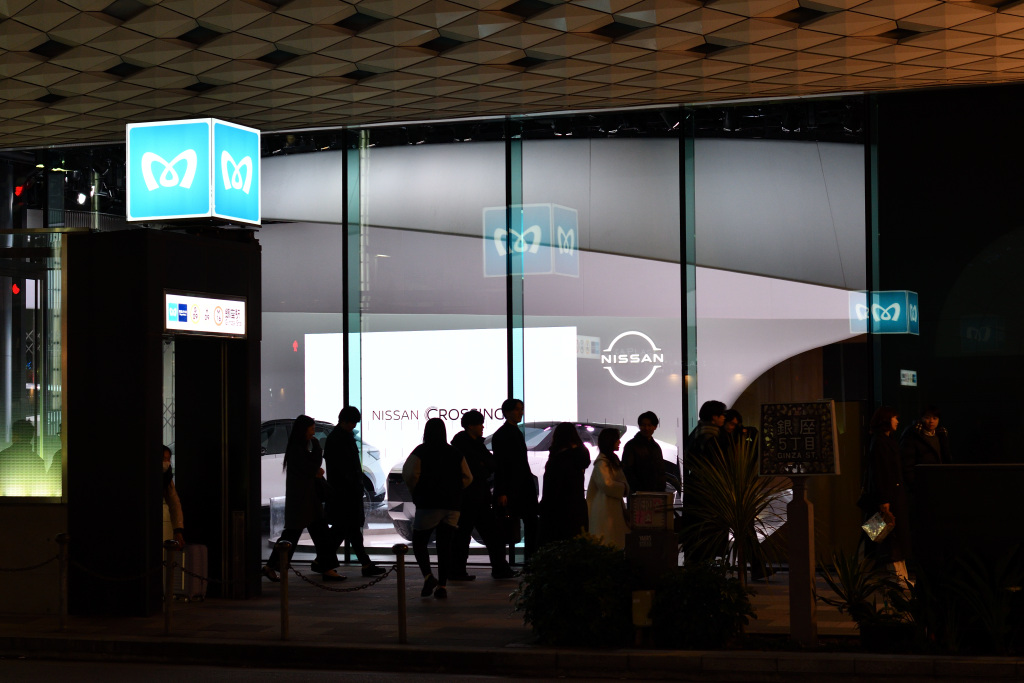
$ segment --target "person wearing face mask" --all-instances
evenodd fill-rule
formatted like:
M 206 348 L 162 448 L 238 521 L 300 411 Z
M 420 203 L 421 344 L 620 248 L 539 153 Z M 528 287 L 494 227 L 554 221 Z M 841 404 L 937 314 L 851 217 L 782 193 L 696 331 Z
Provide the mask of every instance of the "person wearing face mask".
M 178 545 L 179 549 L 184 549 L 185 545 L 183 535 L 184 531 L 183 516 L 180 500 L 176 491 L 173 479 L 173 471 L 171 467 L 171 449 L 164 444 L 163 449 L 162 476 L 162 492 L 167 511 L 164 516 L 164 540 L 174 540 Z

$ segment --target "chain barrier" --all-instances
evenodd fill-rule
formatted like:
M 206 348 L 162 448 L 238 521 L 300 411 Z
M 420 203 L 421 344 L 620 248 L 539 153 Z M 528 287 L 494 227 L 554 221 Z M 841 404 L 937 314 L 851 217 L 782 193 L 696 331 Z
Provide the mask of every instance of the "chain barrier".
M 48 559 L 34 565 L 23 567 L 12 568 L 4 567 L 0 567 L 0 572 L 19 572 L 35 570 L 44 566 L 58 559 L 60 555 L 56 555 Z
M 230 586 L 238 582 L 237 581 L 228 579 L 213 579 L 208 577 L 202 576 L 199 574 L 189 570 L 175 562 L 174 561 L 174 566 L 179 568 L 182 573 L 207 583 L 211 584 L 215 584 L 223 586 Z
M 322 590 L 339 593 L 350 593 L 369 588 L 379 583 L 396 571 L 398 565 L 392 565 L 386 572 L 367 583 L 362 585 L 342 588 L 338 587 L 329 586 L 324 583 L 314 581 L 297 570 L 294 565 L 290 565 L 289 567 L 293 574 L 305 582 Z

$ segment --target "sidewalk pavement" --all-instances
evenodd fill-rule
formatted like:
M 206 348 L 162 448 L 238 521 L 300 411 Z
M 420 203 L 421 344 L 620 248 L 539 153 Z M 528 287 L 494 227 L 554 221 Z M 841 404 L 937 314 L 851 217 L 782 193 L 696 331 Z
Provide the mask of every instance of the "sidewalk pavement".
M 57 616 L 0 615 L 0 655 L 50 659 L 123 661 L 298 669 L 333 669 L 474 674 L 513 677 L 563 677 L 581 679 L 635 678 L 683 680 L 771 681 L 776 680 L 823 681 L 849 680 L 958 681 L 1024 680 L 1024 659 L 873 655 L 852 652 L 748 651 L 687 652 L 632 648 L 618 650 L 558 649 L 539 646 L 508 598 L 519 580 L 493 580 L 485 567 L 473 566 L 474 582 L 449 583 L 449 599 L 419 598 L 422 581 L 414 565 L 407 566 L 408 644 L 399 644 L 396 573 L 365 590 L 346 590 L 368 583 L 355 565 L 338 569 L 348 580 L 324 585 L 297 553 L 296 569 L 313 580 L 311 584 L 290 576 L 290 639 L 282 640 L 279 584 L 263 581 L 263 596 L 246 600 L 211 599 L 173 604 L 170 635 L 164 635 L 164 615 L 132 618 L 69 616 L 66 630 L 59 631 Z M 781 647 L 789 630 L 786 572 L 779 572 L 765 584 L 755 585 L 754 605 L 759 618 L 750 622 L 749 634 L 777 635 Z M 818 607 L 819 633 L 841 649 L 842 636 L 856 636 L 855 626 L 831 607 Z

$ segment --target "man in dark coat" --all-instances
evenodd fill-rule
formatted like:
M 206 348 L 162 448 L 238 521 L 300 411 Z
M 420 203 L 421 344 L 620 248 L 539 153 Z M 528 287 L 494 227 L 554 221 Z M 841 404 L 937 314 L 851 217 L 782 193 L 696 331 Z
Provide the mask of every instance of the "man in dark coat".
M 346 406 L 340 411 L 337 425 L 327 437 L 324 449 L 324 458 L 327 487 L 327 519 L 331 526 L 335 548 L 346 540 L 362 567 L 362 576 L 375 576 L 387 571 L 372 562 L 364 547 L 362 530 L 365 520 L 363 500 L 362 470 L 359 447 L 354 436 L 354 429 L 361 419 L 360 411 L 352 406 Z
M 492 437 L 492 447 L 496 465 L 494 483 L 494 498 L 500 509 L 499 516 L 506 515 L 511 519 L 522 520 L 524 535 L 524 557 L 528 561 L 536 547 L 538 527 L 538 494 L 536 481 L 529 466 L 525 438 L 518 425 L 524 414 L 524 404 L 520 399 L 510 398 L 503 402 L 501 409 L 506 421 Z M 514 542 L 511 546 L 511 557 L 514 563 Z
M 684 457 L 684 476 L 683 521 L 684 531 L 682 538 L 686 562 L 691 563 L 711 560 L 727 551 L 728 538 L 717 534 L 713 537 L 707 537 L 707 532 L 701 525 L 701 515 L 705 514 L 708 503 L 702 490 L 699 474 L 720 448 L 720 430 L 725 421 L 726 405 L 720 401 L 712 400 L 702 404 L 698 414 L 698 423 L 687 439 Z
M 659 424 L 658 416 L 652 411 L 646 411 L 638 417 L 639 432 L 627 442 L 623 450 L 622 467 L 628 482 L 630 492 L 665 492 L 667 477 L 662 451 L 659 444 L 654 440 L 653 435 Z
M 518 574 L 509 565 L 504 555 L 504 545 L 491 504 L 491 488 L 495 467 L 494 457 L 483 441 L 484 415 L 476 410 L 471 410 L 462 415 L 461 422 L 463 430 L 453 437 L 451 443 L 462 454 L 472 473 L 473 481 L 464 491 L 458 529 L 453 540 L 451 580 L 466 581 L 476 579 L 467 570 L 469 547 L 473 528 L 477 529 L 490 557 L 492 576 L 497 579 L 515 578 Z

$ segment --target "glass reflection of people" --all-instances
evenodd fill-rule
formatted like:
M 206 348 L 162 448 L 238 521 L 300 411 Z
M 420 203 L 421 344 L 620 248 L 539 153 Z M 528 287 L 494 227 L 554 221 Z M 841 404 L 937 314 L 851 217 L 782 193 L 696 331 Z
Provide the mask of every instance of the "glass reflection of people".
M 605 428 L 598 435 L 599 454 L 595 460 L 586 495 L 589 517 L 589 533 L 603 539 L 604 543 L 619 549 L 625 549 L 626 535 L 629 531 L 624 497 L 628 495 L 630 490 L 622 465 L 616 453 L 620 445 L 620 434 L 617 428 Z
M 325 519 L 317 481 L 323 478 L 321 446 L 315 437 L 315 424 L 313 418 L 301 414 L 295 419 L 286 449 L 283 465 L 286 474 L 285 528 L 261 573 L 273 582 L 281 580 L 276 570 L 279 566 L 279 542 L 286 541 L 290 542 L 289 559 L 293 555 L 304 528 L 308 530 L 317 552 L 315 563 L 324 581 L 341 581 L 347 578 L 337 573 L 336 568 L 339 564 L 336 553 L 337 548 Z
M 589 528 L 588 512 L 585 494 L 585 472 L 590 463 L 590 455 L 573 423 L 563 422 L 555 426 L 543 480 L 543 492 L 539 507 L 539 545 L 573 538 Z
M 162 493 L 166 511 L 164 518 L 164 540 L 174 540 L 178 545 L 178 549 L 185 549 L 183 514 L 181 505 L 173 479 L 173 470 L 171 464 L 171 449 L 165 444 L 162 448 Z
M 631 491 L 636 492 L 665 492 L 667 479 L 662 450 L 653 435 L 659 424 L 659 419 L 653 411 L 647 411 L 638 416 L 638 433 L 625 444 L 621 464 Z
M 504 401 L 501 408 L 505 421 L 492 437 L 492 448 L 495 459 L 494 497 L 499 510 L 499 516 L 507 515 L 510 519 L 522 520 L 525 559 L 529 560 L 537 545 L 538 517 L 538 494 L 536 481 L 529 466 L 525 437 L 518 425 L 523 419 L 524 405 L 520 399 L 510 398 Z M 510 550 L 514 559 L 514 544 L 510 544 Z
M 900 441 L 903 463 L 904 482 L 912 494 L 914 487 L 914 466 L 919 465 L 951 464 L 952 458 L 948 430 L 940 425 L 941 411 L 935 406 L 928 406 L 923 412 L 921 418 L 904 431 Z
M 906 487 L 904 482 L 902 455 L 895 436 L 898 425 L 898 413 L 892 408 L 883 406 L 876 410 L 870 421 L 871 440 L 869 450 L 869 463 L 879 503 L 878 510 L 888 523 L 895 523 L 895 527 L 884 540 L 882 545 L 892 571 L 906 584 L 909 580 L 906 564 L 911 552 L 911 534 Z
M 719 538 L 714 538 L 707 542 L 701 543 L 704 531 L 698 524 L 700 510 L 707 507 L 707 503 L 703 497 L 698 479 L 702 464 L 710 466 L 711 459 L 720 448 L 720 433 L 725 421 L 726 405 L 720 401 L 710 400 L 703 403 L 698 412 L 698 423 L 688 436 L 684 456 L 684 491 L 683 508 L 684 526 L 687 530 L 684 536 L 683 541 L 686 563 L 711 560 L 727 551 L 728 538 L 724 534 Z
M 413 524 L 413 551 L 424 580 L 421 597 L 429 597 L 432 593 L 436 599 L 448 598 L 446 586 L 451 563 L 452 543 L 458 525 L 464 488 L 472 482 L 472 475 L 468 465 L 459 450 L 448 444 L 445 423 L 439 418 L 430 418 L 425 425 L 422 443 L 414 449 L 404 464 L 402 475 L 411 492 L 416 508 Z M 427 545 L 436 530 L 437 577 L 432 573 Z
M 36 495 L 48 488 L 47 472 L 43 461 L 35 452 L 32 444 L 35 433 L 35 427 L 29 420 L 23 419 L 14 422 L 11 426 L 12 443 L 9 447 L 0 452 L 0 494 L 11 496 Z
M 492 577 L 496 579 L 514 578 L 519 575 L 509 566 L 504 553 L 504 543 L 491 504 L 491 488 L 495 466 L 493 455 L 483 441 L 484 415 L 478 410 L 469 410 L 461 416 L 462 431 L 454 436 L 450 443 L 462 453 L 474 479 L 464 492 L 458 527 L 453 543 L 451 581 L 472 581 L 476 577 L 467 571 L 469 547 L 473 529 L 477 529 L 490 558 Z
M 743 429 L 743 422 L 742 415 L 736 409 L 728 409 L 724 415 L 724 421 L 721 427 L 719 437 L 719 441 L 724 452 L 736 449 L 740 441 Z
M 359 448 L 353 432 L 361 419 L 360 411 L 353 406 L 345 406 L 339 413 L 337 425 L 326 438 L 324 450 L 325 479 L 327 483 L 327 516 L 336 547 L 346 540 L 360 564 L 362 576 L 376 576 L 386 573 L 385 569 L 374 564 L 365 549 L 362 530 L 365 520 L 363 476 Z

